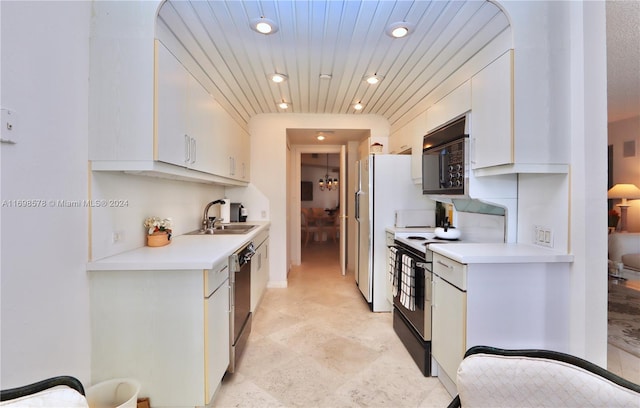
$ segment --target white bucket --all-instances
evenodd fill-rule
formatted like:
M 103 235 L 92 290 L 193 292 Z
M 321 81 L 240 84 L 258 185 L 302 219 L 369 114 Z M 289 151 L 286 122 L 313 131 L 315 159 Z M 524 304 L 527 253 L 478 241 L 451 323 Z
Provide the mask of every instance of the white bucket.
M 98 383 L 88 388 L 86 392 L 86 398 L 90 408 L 137 408 L 137 397 L 140 390 L 140 383 L 133 379 L 123 378 L 121 379 L 114 379 Z

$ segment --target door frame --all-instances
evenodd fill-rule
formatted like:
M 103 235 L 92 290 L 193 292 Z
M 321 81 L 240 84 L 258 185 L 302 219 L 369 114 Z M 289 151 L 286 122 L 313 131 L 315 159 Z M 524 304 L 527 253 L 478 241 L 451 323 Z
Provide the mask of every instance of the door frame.
M 289 206 L 290 212 L 289 217 L 291 221 L 291 225 L 289 233 L 291 238 L 290 241 L 291 265 L 301 265 L 301 199 L 300 192 L 302 156 L 303 153 L 323 153 L 340 154 L 342 149 L 346 149 L 346 145 L 292 145 L 292 157 L 291 170 L 289 178 L 291 191 L 292 201 Z M 339 188 L 341 197 L 346 193 L 346 179 L 342 176 L 346 168 L 346 164 L 341 159 L 340 168 L 340 177 Z M 340 248 L 346 248 L 346 239 L 345 234 L 340 234 Z M 346 209 L 345 204 L 340 202 L 341 210 Z M 345 264 L 341 266 L 342 270 L 346 270 L 346 257 Z

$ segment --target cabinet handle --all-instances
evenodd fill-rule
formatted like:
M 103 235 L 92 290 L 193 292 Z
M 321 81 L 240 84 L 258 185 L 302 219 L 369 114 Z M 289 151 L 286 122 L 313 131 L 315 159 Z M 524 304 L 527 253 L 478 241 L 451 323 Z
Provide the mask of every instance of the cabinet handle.
M 197 143 L 196 139 L 192 138 L 191 139 L 191 159 L 190 161 L 192 164 L 196 162 L 197 158 Z
M 434 309 L 436 308 L 435 297 L 432 295 L 434 294 L 436 290 L 435 285 L 436 287 L 436 280 L 434 279 L 432 279 L 431 284 L 432 297 L 431 304 L 432 309 Z
M 443 266 L 449 269 L 453 269 L 453 266 L 451 266 L 439 260 L 437 262 L 438 264 Z
M 185 163 L 189 163 L 190 161 L 190 137 L 186 134 L 184 135 L 184 139 L 185 149 L 184 147 L 185 153 Z

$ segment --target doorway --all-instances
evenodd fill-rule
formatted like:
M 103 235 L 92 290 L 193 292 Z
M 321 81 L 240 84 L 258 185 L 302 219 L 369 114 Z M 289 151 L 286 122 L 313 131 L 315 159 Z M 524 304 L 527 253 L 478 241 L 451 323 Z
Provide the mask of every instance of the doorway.
M 340 199 L 340 153 L 301 153 L 301 183 L 300 187 L 301 209 L 301 261 L 305 262 L 308 255 L 316 252 L 321 248 L 325 256 L 338 259 L 339 255 Z
M 330 246 L 336 243 L 342 273 L 346 274 L 346 195 L 346 148 L 342 145 L 317 146 L 313 145 L 292 146 L 292 161 L 290 178 L 291 186 L 298 194 L 292 194 L 290 218 L 291 256 L 293 265 L 300 265 L 302 261 L 302 250 L 305 245 Z M 305 219 L 302 214 L 303 209 L 310 212 L 315 210 L 313 224 L 320 227 L 311 232 L 308 241 L 302 224 Z M 338 225 L 337 229 L 330 225 L 330 221 Z M 320 188 L 320 179 L 323 179 L 323 189 Z M 331 182 L 331 189 L 328 188 L 329 178 Z

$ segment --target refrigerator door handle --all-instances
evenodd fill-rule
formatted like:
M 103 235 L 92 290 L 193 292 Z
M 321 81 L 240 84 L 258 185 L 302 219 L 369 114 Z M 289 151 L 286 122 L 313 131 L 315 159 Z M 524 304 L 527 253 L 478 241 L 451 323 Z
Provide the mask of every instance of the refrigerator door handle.
M 357 222 L 360 222 L 360 197 L 361 191 L 357 191 L 356 193 L 355 191 L 355 218 Z

